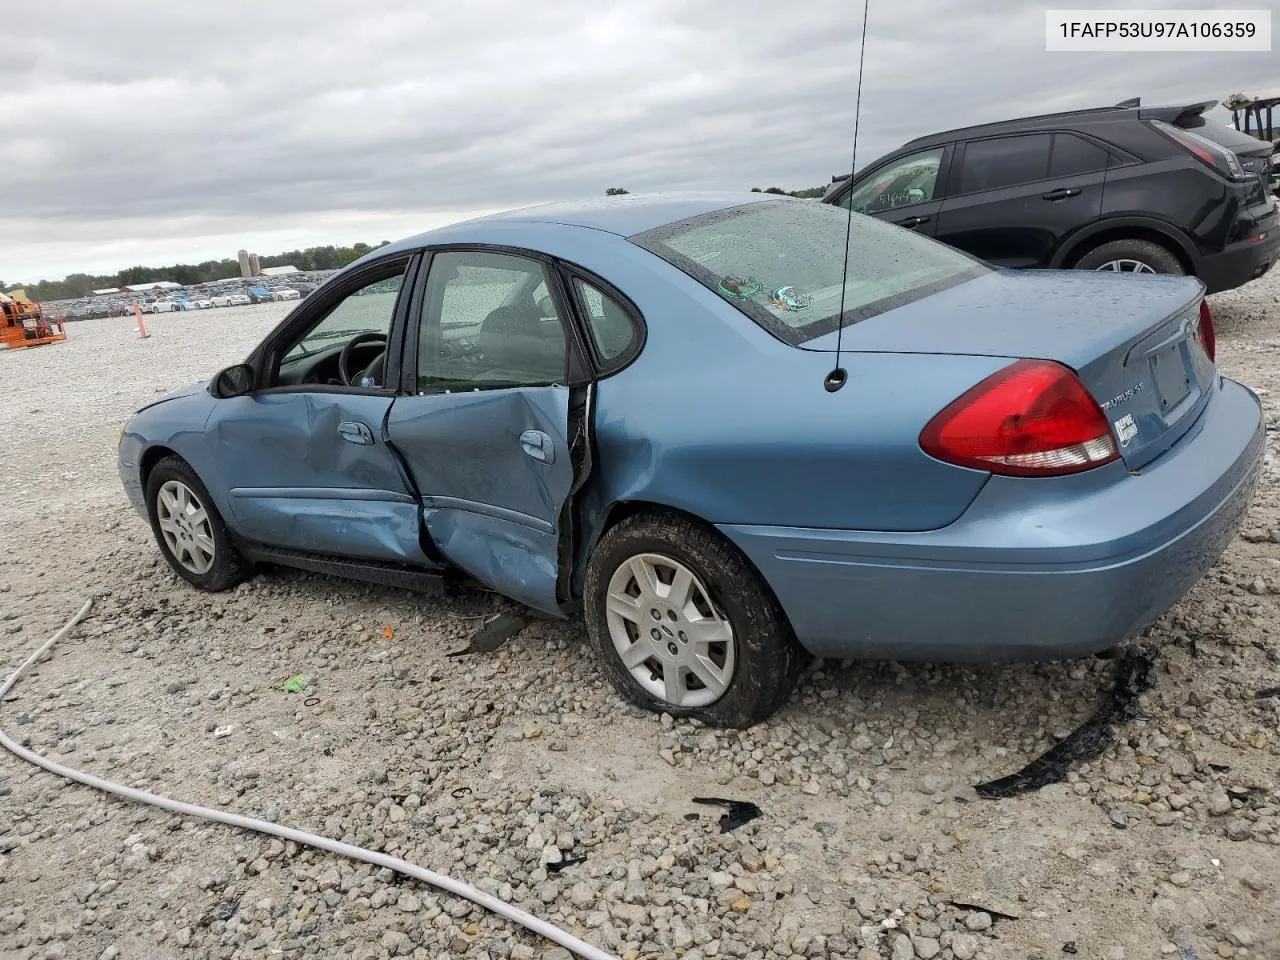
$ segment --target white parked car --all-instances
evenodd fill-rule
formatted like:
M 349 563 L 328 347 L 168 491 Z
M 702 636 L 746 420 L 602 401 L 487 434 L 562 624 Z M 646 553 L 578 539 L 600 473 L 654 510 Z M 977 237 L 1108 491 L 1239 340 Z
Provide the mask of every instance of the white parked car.
M 144 312 L 155 314 L 163 312 L 170 312 L 178 309 L 177 305 L 172 301 L 167 299 L 158 299 L 141 307 Z
M 300 292 L 296 290 L 287 288 L 283 288 L 272 292 L 272 299 L 275 301 L 283 301 L 300 299 Z
M 232 306 L 243 305 L 247 305 L 251 303 L 251 299 L 247 295 L 241 294 L 233 294 L 228 297 L 228 305 Z
M 225 307 L 230 305 L 231 298 L 230 295 L 222 294 L 224 295 L 217 295 L 210 298 L 210 303 L 215 307 Z
M 212 300 L 208 298 L 193 298 L 189 300 L 189 309 L 210 309 L 214 307 L 214 304 Z

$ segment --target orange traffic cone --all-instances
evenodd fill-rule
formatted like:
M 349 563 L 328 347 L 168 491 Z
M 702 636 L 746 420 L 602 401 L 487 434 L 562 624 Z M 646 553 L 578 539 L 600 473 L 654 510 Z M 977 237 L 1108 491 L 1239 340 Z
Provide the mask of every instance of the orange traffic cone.
M 141 309 L 137 301 L 133 301 L 133 306 L 136 324 L 135 329 L 140 338 L 144 339 L 150 337 L 146 329 Z

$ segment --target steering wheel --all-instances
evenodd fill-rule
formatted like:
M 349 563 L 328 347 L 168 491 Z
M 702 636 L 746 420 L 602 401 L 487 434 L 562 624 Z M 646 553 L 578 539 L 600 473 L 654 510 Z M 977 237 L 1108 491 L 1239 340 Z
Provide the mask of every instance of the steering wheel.
M 350 368 L 354 349 L 359 346 L 368 343 L 381 342 L 384 346 L 384 354 L 387 336 L 379 332 L 365 332 L 352 337 L 343 348 L 338 359 L 338 371 L 341 382 L 345 385 L 352 385 L 353 376 Z M 362 374 L 382 359 L 381 354 L 378 359 L 358 373 Z

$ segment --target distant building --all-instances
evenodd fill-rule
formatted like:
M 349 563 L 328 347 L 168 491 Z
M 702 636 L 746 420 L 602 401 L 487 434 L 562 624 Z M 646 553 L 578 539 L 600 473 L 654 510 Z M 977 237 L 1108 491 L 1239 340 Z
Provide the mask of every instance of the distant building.
M 247 278 L 252 276 L 250 261 L 250 256 L 246 250 L 242 249 L 238 251 L 238 259 L 241 278 Z
M 105 288 L 103 289 L 92 290 L 92 294 L 95 296 L 102 296 L 121 293 L 121 288 Z
M 285 275 L 302 272 L 298 268 L 292 265 L 283 265 L 285 266 L 267 267 L 260 270 L 258 275 L 268 277 Z
M 151 292 L 162 290 L 178 289 L 182 286 L 178 283 L 167 281 L 160 281 L 146 284 L 128 285 L 120 288 L 122 292 L 137 293 Z
M 260 274 L 260 267 L 258 255 L 255 253 L 250 253 L 248 256 L 249 268 L 249 276 L 256 276 Z

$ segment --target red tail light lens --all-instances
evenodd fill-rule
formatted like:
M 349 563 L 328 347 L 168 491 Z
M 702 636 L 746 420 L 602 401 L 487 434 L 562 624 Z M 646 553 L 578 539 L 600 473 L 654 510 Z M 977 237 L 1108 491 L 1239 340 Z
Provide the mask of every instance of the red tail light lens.
M 1212 141 L 1193 133 L 1158 120 L 1149 122 L 1184 149 L 1228 179 L 1243 181 L 1255 178 L 1256 174 L 1246 171 L 1236 154 Z
M 1198 340 L 1211 361 L 1216 361 L 1216 334 L 1210 309 L 1206 301 L 1202 299 L 1199 310 L 1199 317 Z
M 1020 360 L 982 381 L 935 416 L 921 434 L 920 445 L 926 453 L 945 462 L 999 474 L 1017 476 L 1054 476 L 1084 471 L 1119 458 L 1119 453 L 1104 414 L 1073 372 L 1059 363 L 1039 360 Z

